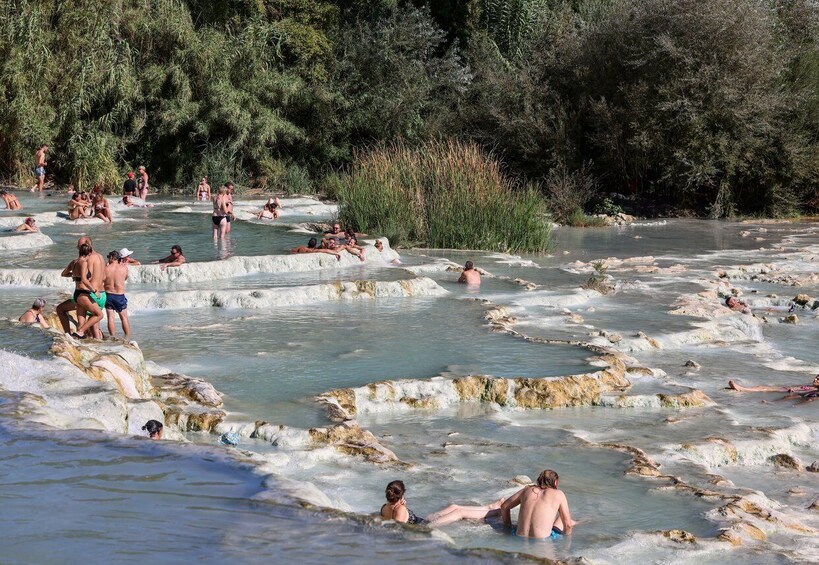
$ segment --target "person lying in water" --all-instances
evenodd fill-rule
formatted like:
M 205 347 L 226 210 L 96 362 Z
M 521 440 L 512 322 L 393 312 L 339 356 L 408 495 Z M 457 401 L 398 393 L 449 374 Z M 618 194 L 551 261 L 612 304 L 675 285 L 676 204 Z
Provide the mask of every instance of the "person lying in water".
M 387 502 L 381 507 L 380 514 L 383 519 L 392 520 L 396 522 L 414 524 L 427 524 L 434 527 L 450 524 L 462 520 L 482 520 L 488 517 L 499 515 L 504 499 L 499 500 L 491 504 L 483 506 L 472 506 L 450 505 L 424 518 L 418 517 L 407 507 L 405 497 L 406 488 L 402 481 L 397 480 L 389 483 L 386 488 L 385 493 Z
M 544 539 L 557 535 L 570 534 L 572 527 L 578 523 L 572 519 L 566 496 L 562 491 L 558 490 L 559 477 L 555 471 L 546 469 L 540 474 L 535 485 L 529 485 L 520 490 L 502 504 L 501 511 L 504 526 L 511 529 L 513 525 L 511 519 L 511 509 L 520 506 L 516 534 L 521 537 Z
M 173 245 L 170 251 L 170 255 L 152 263 L 156 264 L 160 264 L 160 268 L 163 272 L 167 267 L 176 267 L 180 266 L 186 262 L 186 259 L 183 254 L 181 246 L 177 245 Z
M 729 309 L 740 312 L 744 314 L 751 314 L 752 312 L 749 306 L 744 302 L 733 296 L 728 296 L 725 301 L 725 304 Z
M 747 387 L 738 384 L 732 380 L 728 380 L 728 388 L 738 392 L 767 392 L 796 393 L 809 392 L 819 390 L 819 375 L 817 375 L 811 384 L 778 386 L 762 385 Z
M 330 254 L 336 256 L 337 260 L 340 260 L 340 253 L 332 250 L 320 248 L 318 247 L 318 243 L 316 238 L 311 238 L 308 242 L 307 246 L 298 246 L 290 250 L 290 254 L 314 253 L 321 253 Z
M 264 206 L 261 212 L 257 214 L 257 219 L 278 219 L 280 215 L 279 211 L 281 207 L 280 201 L 278 197 L 275 198 L 271 197 Z
M 322 249 L 328 250 L 341 253 L 340 252 L 345 250 L 349 253 L 359 258 L 360 261 L 365 261 L 363 251 L 359 251 L 356 246 L 342 245 L 338 245 L 336 238 L 325 238 L 322 242 Z
M 18 232 L 38 232 L 39 230 L 37 226 L 36 227 L 36 222 L 34 218 L 29 218 L 25 219 L 23 223 L 15 228 L 13 231 Z
M 44 309 L 46 305 L 46 301 L 41 298 L 37 298 L 30 309 L 25 312 L 18 320 L 19 322 L 32 325 L 39 325 L 43 328 L 48 329 L 50 326 L 45 317 Z

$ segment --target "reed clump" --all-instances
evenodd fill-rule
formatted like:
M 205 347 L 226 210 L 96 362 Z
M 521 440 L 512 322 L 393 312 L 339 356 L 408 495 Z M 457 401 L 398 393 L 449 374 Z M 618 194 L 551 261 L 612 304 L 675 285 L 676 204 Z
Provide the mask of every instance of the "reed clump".
M 410 147 L 402 143 L 381 146 L 367 152 L 356 152 L 350 171 L 333 178 L 331 190 L 340 200 L 339 218 L 344 224 L 365 232 L 385 235 L 396 245 L 423 245 L 440 248 L 479 249 L 510 251 L 546 251 L 550 241 L 550 224 L 546 220 L 547 209 L 543 197 L 535 187 L 519 185 L 504 174 L 499 163 L 475 144 L 449 140 L 428 142 L 418 147 Z

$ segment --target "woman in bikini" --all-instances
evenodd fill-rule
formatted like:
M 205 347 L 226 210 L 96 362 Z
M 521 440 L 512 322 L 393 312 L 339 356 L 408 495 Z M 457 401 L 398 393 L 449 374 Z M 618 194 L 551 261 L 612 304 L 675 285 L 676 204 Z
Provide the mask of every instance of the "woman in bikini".
M 106 223 L 112 223 L 112 218 L 108 201 L 101 192 L 98 191 L 94 193 L 93 203 L 94 217 L 100 218 Z
M 46 305 L 46 301 L 41 298 L 37 298 L 30 309 L 25 312 L 18 320 L 19 322 L 32 325 L 36 325 L 38 324 L 43 328 L 48 329 L 50 326 L 44 316 L 44 309 Z
M 197 200 L 202 202 L 206 202 L 211 200 L 211 188 L 207 180 L 207 176 L 203 176 L 198 186 L 197 191 Z
M 79 247 L 79 257 L 73 265 L 72 278 L 76 284 L 73 299 L 77 306 L 77 312 L 83 312 L 89 315 L 71 335 L 76 338 L 85 339 L 89 330 L 94 337 L 101 338 L 101 333 L 98 326 L 103 317 L 102 309 L 106 302 L 106 295 L 103 289 L 104 275 L 104 263 L 100 264 L 101 256 L 94 254 L 91 245 L 83 242 Z
M 219 188 L 217 195 L 213 199 L 213 212 L 212 216 L 213 230 L 213 239 L 216 240 L 220 237 L 224 238 L 227 231 L 227 217 L 229 209 L 227 198 L 228 187 L 223 186 Z
M 488 517 L 500 515 L 500 508 L 504 501 L 503 498 L 491 504 L 483 506 L 472 506 L 450 505 L 424 518 L 418 517 L 407 507 L 404 495 L 406 490 L 403 481 L 397 480 L 389 483 L 386 488 L 385 493 L 387 501 L 381 508 L 380 515 L 384 519 L 402 523 L 415 524 L 427 524 L 433 527 L 442 526 L 462 520 L 482 520 Z

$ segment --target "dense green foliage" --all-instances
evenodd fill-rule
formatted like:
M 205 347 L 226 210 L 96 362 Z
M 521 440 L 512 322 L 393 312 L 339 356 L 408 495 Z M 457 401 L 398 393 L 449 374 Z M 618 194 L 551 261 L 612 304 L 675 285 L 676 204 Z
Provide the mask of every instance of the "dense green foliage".
M 39 143 L 52 145 L 49 172 L 57 182 L 118 184 L 124 171 L 145 163 L 155 185 L 189 186 L 198 175 L 294 192 L 325 185 L 321 178 L 345 167 L 360 168 L 369 148 L 399 143 L 407 149 L 441 138 L 477 143 L 498 155 L 521 182 L 538 184 L 558 217 L 577 216 L 610 193 L 628 193 L 642 211 L 686 209 L 715 216 L 743 213 L 776 215 L 819 208 L 819 9 L 813 0 L 309 0 L 0 0 L 0 179 L 23 184 L 32 182 L 33 152 Z M 555 190 L 575 182 L 579 175 L 590 180 L 594 193 L 579 203 L 555 198 Z
M 340 218 L 343 223 L 365 232 L 385 234 L 395 244 L 401 245 L 421 243 L 433 247 L 515 251 L 520 250 L 545 251 L 549 243 L 549 225 L 545 220 L 546 210 L 543 199 L 536 190 L 518 187 L 503 174 L 498 163 L 475 145 L 451 142 L 430 142 L 414 149 L 401 144 L 372 150 L 356 159 L 351 171 L 333 179 L 334 189 L 341 202 Z

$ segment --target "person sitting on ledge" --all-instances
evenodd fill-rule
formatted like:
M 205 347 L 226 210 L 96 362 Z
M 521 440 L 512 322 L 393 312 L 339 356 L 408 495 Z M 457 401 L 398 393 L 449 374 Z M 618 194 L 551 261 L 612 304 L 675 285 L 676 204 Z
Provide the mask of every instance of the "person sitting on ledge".
M 156 420 L 149 420 L 142 428 L 143 431 L 147 431 L 150 439 L 153 440 L 161 440 L 163 432 L 163 424 Z
M 729 309 L 740 312 L 744 314 L 751 314 L 752 312 L 749 306 L 744 302 L 740 300 L 734 296 L 728 296 L 725 301 L 725 304 Z
M 472 261 L 467 261 L 465 264 L 464 269 L 459 278 L 457 282 L 460 283 L 464 283 L 470 286 L 479 286 L 481 282 L 480 273 L 475 269 Z
M 44 309 L 46 305 L 46 301 L 41 298 L 37 298 L 30 309 L 25 312 L 18 320 L 19 322 L 32 325 L 38 325 L 47 330 L 50 326 L 44 315 Z
M 450 524 L 462 520 L 482 520 L 488 517 L 499 515 L 504 499 L 499 500 L 491 504 L 482 506 L 464 506 L 452 504 L 424 518 L 418 517 L 407 507 L 404 495 L 406 491 L 404 483 L 398 479 L 389 483 L 385 490 L 387 502 L 381 507 L 380 514 L 383 519 L 390 520 L 401 523 L 416 524 L 427 524 L 433 527 Z
M 4 190 L 0 190 L 0 198 L 5 202 L 7 210 L 18 210 L 22 208 L 17 196 Z
M 502 504 L 501 511 L 504 526 L 509 529 L 513 527 L 511 519 L 511 509 L 520 506 L 520 510 L 516 532 L 516 536 L 542 539 L 553 538 L 570 533 L 572 528 L 577 522 L 572 519 L 566 496 L 562 491 L 558 490 L 559 477 L 555 471 L 546 469 L 540 474 L 535 485 L 529 485 L 520 490 Z
M 307 246 L 298 246 L 290 250 L 290 254 L 314 253 L 323 253 L 330 254 L 336 256 L 337 260 L 340 260 L 340 253 L 329 249 L 318 248 L 318 243 L 316 238 L 311 238 L 308 242 Z
M 770 392 L 793 393 L 798 393 L 809 392 L 819 390 L 819 375 L 817 375 L 811 384 L 798 385 L 776 386 L 762 385 L 747 387 L 739 385 L 734 380 L 729 380 L 727 388 L 739 392 Z
M 13 231 L 18 232 L 38 232 L 39 230 L 37 226 L 36 227 L 36 222 L 34 218 L 29 217 L 25 219 L 23 223 L 15 228 Z
M 152 263 L 157 264 L 161 264 L 160 268 L 163 272 L 167 267 L 176 267 L 180 266 L 186 262 L 186 259 L 183 254 L 181 246 L 175 245 L 171 247 L 170 255 Z

